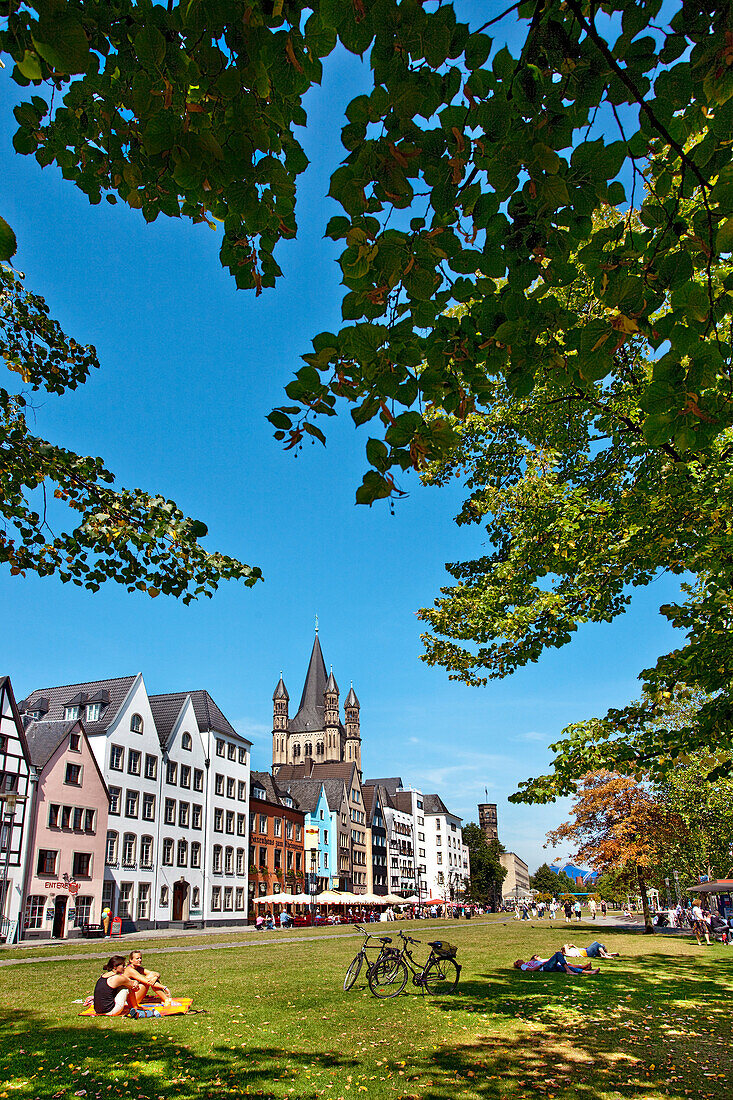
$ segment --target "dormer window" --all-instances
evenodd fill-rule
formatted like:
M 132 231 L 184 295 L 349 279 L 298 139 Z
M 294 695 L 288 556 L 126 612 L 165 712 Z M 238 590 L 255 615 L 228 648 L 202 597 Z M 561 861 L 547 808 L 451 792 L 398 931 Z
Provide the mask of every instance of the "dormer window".
M 265 790 L 261 787 L 257 785 L 253 787 L 253 798 L 260 800 L 266 800 L 266 794 Z
M 65 720 L 70 721 L 78 719 L 79 715 L 79 705 L 66 705 L 64 712 L 64 716 Z
M 293 808 L 293 801 L 291 797 L 287 796 L 283 796 L 282 801 L 287 808 Z
M 88 722 L 95 722 L 99 720 L 101 711 L 101 704 L 98 702 L 87 704 L 86 711 L 86 718 Z
M 137 713 L 132 715 L 130 723 L 130 731 L 137 733 L 143 733 L 143 720 L 141 716 Z

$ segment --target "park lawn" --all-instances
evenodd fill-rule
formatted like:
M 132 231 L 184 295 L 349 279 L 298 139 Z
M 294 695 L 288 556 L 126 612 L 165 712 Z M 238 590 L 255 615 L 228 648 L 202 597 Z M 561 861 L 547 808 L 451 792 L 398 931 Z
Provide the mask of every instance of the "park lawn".
M 434 1001 L 413 988 L 396 1000 L 375 1000 L 361 979 L 348 995 L 341 990 L 344 971 L 361 938 L 356 936 L 283 945 L 263 940 L 252 948 L 214 949 L 159 956 L 161 972 L 177 993 L 192 995 L 206 1014 L 147 1021 L 80 1018 L 72 1000 L 90 990 L 100 970 L 96 962 L 76 960 L 0 968 L 0 1088 L 0 1097 L 18 1100 L 102 1099 L 121 1096 L 128 1100 L 210 1100 L 251 1095 L 272 1098 L 420 1098 L 426 1100 L 466 1100 L 542 1096 L 558 1100 L 685 1097 L 727 1098 L 732 1069 L 730 1009 L 733 980 L 733 947 L 699 947 L 685 939 L 605 932 L 599 937 L 625 957 L 605 964 L 595 979 L 524 973 L 511 969 L 514 957 L 553 951 L 569 933 L 565 926 L 461 923 L 444 926 L 449 938 L 458 944 L 463 971 L 457 995 Z M 588 942 L 599 928 L 573 926 L 574 942 Z M 156 964 L 152 947 L 146 962 Z M 409 929 L 419 937 L 420 923 Z

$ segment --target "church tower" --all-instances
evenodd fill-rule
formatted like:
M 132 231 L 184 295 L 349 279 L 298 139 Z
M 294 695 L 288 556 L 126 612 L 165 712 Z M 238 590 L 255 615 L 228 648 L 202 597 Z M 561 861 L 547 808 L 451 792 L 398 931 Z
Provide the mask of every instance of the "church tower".
M 273 695 L 273 766 L 287 763 L 288 735 L 288 729 L 289 721 L 288 716 L 289 696 L 281 674 L 280 678 Z
M 338 762 L 340 758 L 340 745 L 339 690 L 331 667 L 330 674 L 324 694 L 325 724 L 324 734 L 325 750 L 325 760 L 329 762 Z
M 344 759 L 348 762 L 355 761 L 361 777 L 361 747 L 360 724 L 360 703 L 354 691 L 352 682 L 349 693 L 345 701 L 346 734 L 345 753 Z

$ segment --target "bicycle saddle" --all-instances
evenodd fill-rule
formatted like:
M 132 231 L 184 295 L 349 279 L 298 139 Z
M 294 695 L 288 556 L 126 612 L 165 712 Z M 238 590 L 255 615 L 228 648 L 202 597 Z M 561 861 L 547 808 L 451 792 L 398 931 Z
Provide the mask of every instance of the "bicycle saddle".
M 379 937 L 380 941 L 384 943 L 389 943 L 393 942 L 391 937 L 388 937 L 384 936 L 386 937 Z
M 442 941 L 428 941 L 428 945 L 434 948 L 440 948 L 442 945 Z

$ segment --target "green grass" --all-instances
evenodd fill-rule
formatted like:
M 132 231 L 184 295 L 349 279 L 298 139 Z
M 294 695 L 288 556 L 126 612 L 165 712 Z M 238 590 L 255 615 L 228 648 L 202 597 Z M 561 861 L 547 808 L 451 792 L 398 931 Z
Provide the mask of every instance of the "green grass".
M 207 1014 L 150 1021 L 80 1018 L 72 999 L 89 991 L 100 971 L 96 959 L 0 967 L 0 1089 L 0 1097 L 21 1100 L 99 1100 L 120 1096 L 128 1100 L 210 1100 L 251 1095 L 273 1098 L 420 1098 L 424 1100 L 512 1099 L 537 1095 L 560 1099 L 699 1097 L 727 1100 L 732 1069 L 730 1007 L 733 988 L 733 947 L 698 947 L 689 940 L 603 932 L 600 938 L 625 957 L 602 965 L 602 974 L 588 979 L 513 971 L 513 958 L 554 950 L 570 932 L 563 926 L 445 922 L 443 936 L 458 944 L 463 971 L 457 995 L 435 1001 L 411 986 L 397 1001 L 373 999 L 362 978 L 348 995 L 342 992 L 343 974 L 361 939 L 357 935 L 327 938 L 334 930 L 284 946 L 263 939 L 251 947 L 156 955 L 152 944 L 146 956 L 176 993 L 192 995 Z M 590 941 L 599 928 L 572 928 L 574 942 Z M 419 938 L 424 924 L 409 928 Z

